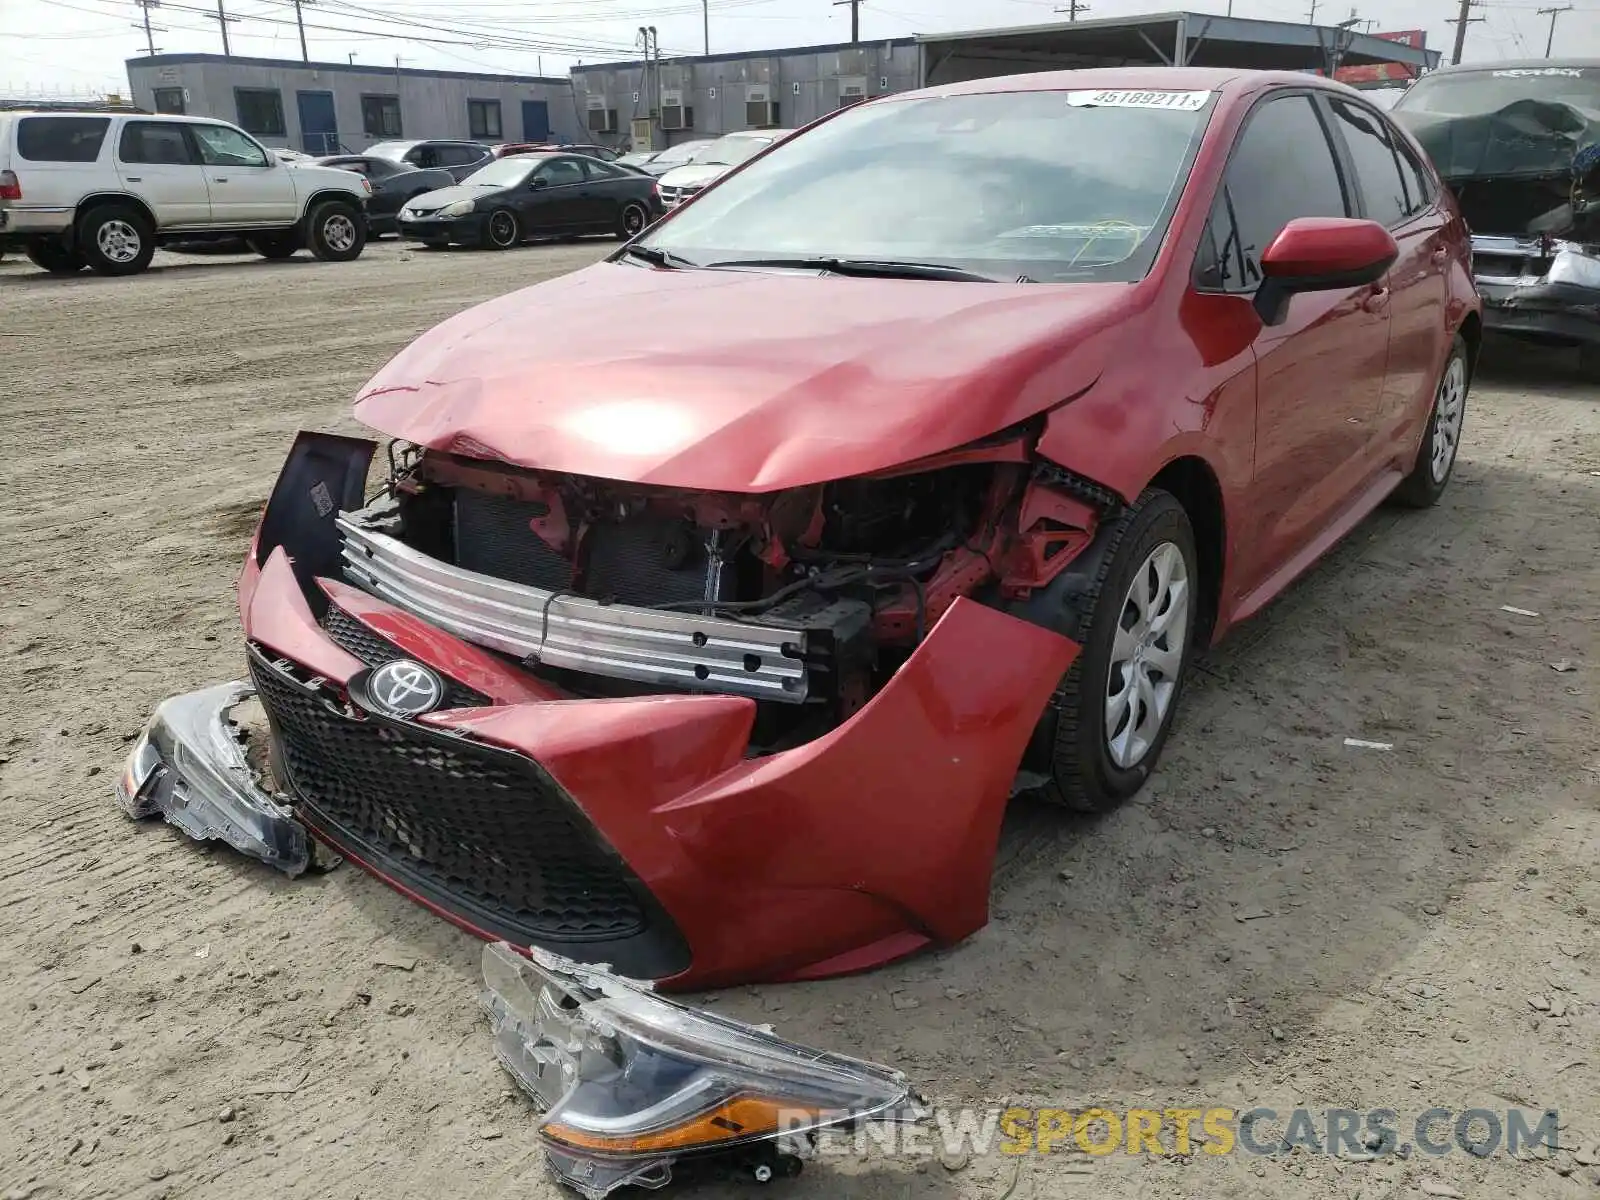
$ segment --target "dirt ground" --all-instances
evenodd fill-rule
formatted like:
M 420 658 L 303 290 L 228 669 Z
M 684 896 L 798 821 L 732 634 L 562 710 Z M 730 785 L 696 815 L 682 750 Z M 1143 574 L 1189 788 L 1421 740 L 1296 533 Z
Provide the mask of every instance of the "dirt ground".
M 983 1105 L 1394 1108 L 1406 1124 L 1426 1107 L 1559 1109 L 1565 1152 L 1541 1158 L 1183 1155 L 832 1159 L 760 1194 L 796 1200 L 1202 1197 L 1596 1197 L 1600 1189 L 1600 735 L 1600 389 L 1577 381 L 1564 357 L 1491 348 L 1470 401 L 1462 461 L 1443 505 L 1424 515 L 1383 510 L 1288 595 L 1203 661 L 1159 775 L 1130 805 L 1095 822 L 1015 805 L 995 886 L 993 923 L 961 946 L 852 979 L 725 992 L 714 1003 L 799 1040 L 899 1065 L 940 1103 Z M 0 1186 L 5 1197 L 316 1196 L 320 1197 L 556 1196 L 531 1135 L 535 1115 L 496 1064 L 475 1000 L 479 946 L 351 867 L 299 882 L 157 824 L 128 823 L 110 797 L 128 743 L 160 697 L 243 672 L 232 586 L 253 519 L 298 427 L 355 430 L 346 410 L 357 385 L 412 336 L 466 305 L 594 260 L 605 244 L 534 248 L 510 254 L 408 253 L 387 242 L 351 265 L 162 256 L 142 278 L 55 280 L 12 258 L 0 263 L 0 426 L 6 434 L 0 565 Z M 749 1187 L 713 1183 L 678 1194 L 731 1198 Z M 1392 744 L 1389 750 L 1346 747 L 1346 736 Z

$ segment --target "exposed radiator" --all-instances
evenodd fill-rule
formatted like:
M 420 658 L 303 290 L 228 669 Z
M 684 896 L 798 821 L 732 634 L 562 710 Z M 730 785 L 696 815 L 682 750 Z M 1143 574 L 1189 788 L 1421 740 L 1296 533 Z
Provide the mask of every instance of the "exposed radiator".
M 573 580 L 573 566 L 532 531 L 530 522 L 545 512 L 543 505 L 462 487 L 455 490 L 454 539 L 457 565 L 469 571 L 530 586 L 554 590 L 570 590 Z

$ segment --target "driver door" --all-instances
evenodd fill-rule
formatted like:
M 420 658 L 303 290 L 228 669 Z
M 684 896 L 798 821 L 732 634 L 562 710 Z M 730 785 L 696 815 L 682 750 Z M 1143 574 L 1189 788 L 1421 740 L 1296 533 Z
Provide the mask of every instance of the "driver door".
M 298 219 L 298 198 L 290 171 L 240 130 L 223 124 L 197 123 L 190 126 L 198 146 L 210 195 L 212 222 L 219 225 L 290 226 Z
M 530 230 L 567 230 L 583 224 L 588 180 L 581 162 L 572 156 L 547 160 L 534 172 L 529 181 L 530 193 L 525 209 L 527 216 L 526 226 Z

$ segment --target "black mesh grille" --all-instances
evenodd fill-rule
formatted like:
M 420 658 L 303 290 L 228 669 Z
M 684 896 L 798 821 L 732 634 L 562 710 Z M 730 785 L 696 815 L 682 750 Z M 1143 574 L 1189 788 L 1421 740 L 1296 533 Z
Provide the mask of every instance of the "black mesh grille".
M 409 657 L 406 653 L 333 604 L 330 604 L 321 624 L 330 637 L 344 649 L 370 667 L 376 667 L 388 662 Z M 486 695 L 453 680 L 446 679 L 445 692 L 441 707 L 448 709 L 490 706 L 492 702 Z
M 261 701 L 271 721 L 280 767 L 311 822 L 346 849 L 425 894 L 438 897 L 483 930 L 527 944 L 628 938 L 645 930 L 647 892 L 618 857 L 604 845 L 571 801 L 538 765 L 522 756 L 405 722 L 351 716 L 252 650 L 250 664 Z
M 619 523 L 601 522 L 589 529 L 583 591 L 592 597 L 611 597 L 623 604 L 650 605 L 702 600 L 706 589 L 707 562 L 702 543 L 705 535 L 679 520 L 640 515 Z M 734 573 L 729 569 L 724 575 L 731 581 Z
M 526 585 L 548 589 L 567 589 L 572 586 L 573 566 L 532 531 L 529 523 L 547 510 L 542 505 L 463 487 L 455 490 L 455 541 L 457 565 L 467 570 Z

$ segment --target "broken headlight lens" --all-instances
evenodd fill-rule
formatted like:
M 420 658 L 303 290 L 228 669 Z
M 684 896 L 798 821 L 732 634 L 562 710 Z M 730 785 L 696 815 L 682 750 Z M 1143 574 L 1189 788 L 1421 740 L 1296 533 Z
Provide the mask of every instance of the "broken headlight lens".
M 139 736 L 128 754 L 123 772 L 118 781 L 116 795 L 119 804 L 128 815 L 138 817 L 148 815 L 148 805 L 144 797 L 147 786 L 163 765 L 161 755 L 150 739 L 148 731 L 143 731 Z
M 539 1133 L 557 1177 L 593 1200 L 626 1185 L 657 1188 L 669 1181 L 673 1161 L 690 1155 L 745 1152 L 757 1179 L 771 1178 L 778 1164 L 806 1147 L 811 1131 L 866 1122 L 919 1120 L 924 1111 L 902 1074 L 879 1065 L 790 1044 L 759 1028 L 689 1009 L 655 995 L 645 985 L 534 950 L 531 962 L 502 942 L 484 949 L 485 1004 L 493 1026 L 497 1054 L 505 1067 L 546 1110 Z

